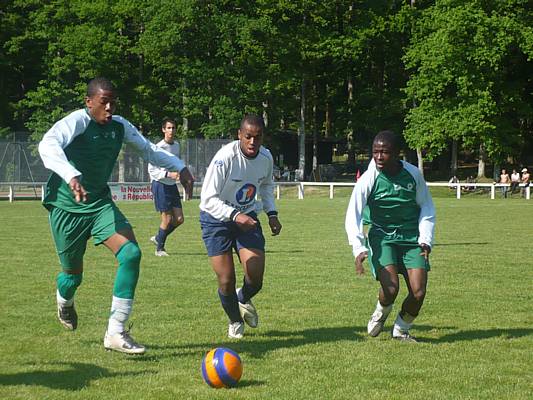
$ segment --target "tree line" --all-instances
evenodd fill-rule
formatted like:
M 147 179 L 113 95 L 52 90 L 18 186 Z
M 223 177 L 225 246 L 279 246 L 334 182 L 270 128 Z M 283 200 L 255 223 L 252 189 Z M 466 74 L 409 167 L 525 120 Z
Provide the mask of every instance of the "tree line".
M 458 150 L 477 152 L 482 177 L 484 162 L 525 161 L 524 149 L 531 144 L 533 128 L 533 4 L 531 0 L 414 1 L 368 0 L 213 0 L 4 0 L 0 10 L 0 135 L 15 130 L 28 130 L 37 141 L 56 120 L 80 106 L 88 79 L 105 75 L 117 85 L 119 96 L 119 113 L 132 121 L 148 136 L 158 134 L 159 120 L 170 115 L 179 121 L 181 137 L 231 138 L 244 112 L 262 113 L 270 131 L 298 131 L 301 149 L 306 136 L 345 139 L 351 159 L 367 148 L 374 133 L 387 127 L 401 133 L 407 145 L 417 153 L 419 162 L 451 150 L 453 170 Z

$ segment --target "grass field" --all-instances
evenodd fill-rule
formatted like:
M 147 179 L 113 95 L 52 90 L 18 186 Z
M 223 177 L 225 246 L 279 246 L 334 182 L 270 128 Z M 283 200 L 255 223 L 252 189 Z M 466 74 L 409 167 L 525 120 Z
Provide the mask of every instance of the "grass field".
M 533 388 L 533 202 L 521 199 L 493 200 L 473 196 L 465 199 L 435 198 L 438 220 L 427 299 L 412 333 L 422 341 L 416 344 L 393 342 L 386 333 L 374 339 L 366 336 L 366 323 L 374 307 L 378 285 L 369 274 L 356 278 L 343 224 L 348 192 L 332 200 L 319 196 L 298 200 L 287 196 L 278 202 L 283 230 L 279 237 L 267 236 L 267 269 L 264 288 L 254 301 L 262 318 L 258 330 L 247 329 L 243 341 L 229 341 L 226 336 L 227 321 L 218 302 L 215 277 L 209 266 L 200 234 L 197 200 L 185 203 L 186 224 L 170 238 L 166 247 L 173 257 L 156 259 L 148 239 L 154 232 L 159 220 L 150 203 L 119 204 L 132 223 L 144 253 L 134 316 L 133 337 L 150 348 L 146 355 L 135 357 L 104 351 L 102 342 L 107 320 L 114 274 L 114 259 L 105 248 L 89 246 L 86 256 L 84 282 L 76 295 L 80 326 L 74 333 L 63 330 L 55 318 L 55 277 L 59 268 L 48 228 L 46 211 L 35 201 L 0 202 L 1 227 L 0 232 L 0 399 L 426 399 L 531 399 Z M 244 374 L 237 390 L 212 390 L 202 381 L 200 367 L 202 357 L 211 347 L 226 346 L 238 351 L 244 362 Z M 402 286 L 400 299 L 406 294 Z

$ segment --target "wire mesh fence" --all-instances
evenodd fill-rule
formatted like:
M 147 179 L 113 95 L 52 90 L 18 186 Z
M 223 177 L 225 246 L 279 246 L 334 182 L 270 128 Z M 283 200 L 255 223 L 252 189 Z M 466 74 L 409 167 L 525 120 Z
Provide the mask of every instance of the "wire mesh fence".
M 37 151 L 37 143 L 28 142 L 0 141 L 0 182 L 46 182 L 51 172 L 45 168 Z M 180 141 L 181 157 L 197 181 L 203 181 L 206 170 L 212 158 L 221 147 L 231 141 L 230 139 L 216 139 L 212 140 L 196 139 L 187 139 Z M 150 180 L 147 170 L 147 164 L 135 151 L 132 147 L 125 145 L 121 152 L 109 181 L 114 182 L 146 182 Z

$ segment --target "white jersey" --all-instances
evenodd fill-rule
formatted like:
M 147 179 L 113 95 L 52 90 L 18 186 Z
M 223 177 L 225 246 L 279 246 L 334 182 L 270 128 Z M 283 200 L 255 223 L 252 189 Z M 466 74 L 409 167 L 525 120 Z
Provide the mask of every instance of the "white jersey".
M 261 202 L 256 202 L 256 194 L 260 196 L 262 203 L 262 209 L 269 215 L 277 214 L 274 199 L 272 178 L 273 174 L 273 159 L 269 150 L 261 146 L 256 157 L 252 158 L 247 157 L 241 152 L 240 142 L 236 140 L 224 146 L 216 153 L 207 170 L 201 192 L 200 209 L 208 213 L 216 219 L 223 221 L 232 220 L 238 212 L 247 214 L 258 210 L 261 206 Z
M 153 165 L 149 163 L 148 166 L 148 172 L 150 176 L 150 181 L 158 181 L 161 183 L 168 185 L 176 185 L 176 180 L 166 176 L 168 170 L 164 168 Z M 171 145 L 164 140 L 162 140 L 156 144 L 156 146 L 163 149 L 179 158 L 180 154 L 180 144 L 174 141 Z

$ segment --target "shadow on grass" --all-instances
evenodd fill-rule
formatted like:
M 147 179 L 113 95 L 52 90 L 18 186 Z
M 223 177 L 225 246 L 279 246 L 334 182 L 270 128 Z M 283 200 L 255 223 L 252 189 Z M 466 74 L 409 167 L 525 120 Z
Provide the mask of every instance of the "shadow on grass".
M 153 354 L 132 358 L 133 361 L 155 361 L 164 358 L 196 354 L 202 356 L 205 352 L 214 347 L 228 347 L 240 353 L 245 353 L 255 358 L 261 358 L 267 353 L 280 349 L 289 348 L 293 348 L 316 343 L 330 343 L 342 341 L 358 341 L 363 339 L 366 335 L 366 326 L 362 327 L 328 327 L 307 329 L 296 331 L 288 331 L 272 330 L 259 333 L 256 335 L 250 334 L 245 340 L 235 341 L 227 339 L 215 344 L 211 343 L 196 343 L 184 345 L 168 346 L 148 345 L 149 349 L 158 350 L 175 350 L 174 352 L 161 355 Z
M 125 372 L 115 373 L 93 364 L 81 363 L 58 363 L 46 363 L 47 366 L 52 365 L 61 367 L 48 370 L 35 370 L 10 374 L 0 373 L 0 386 L 12 386 L 17 385 L 40 386 L 47 387 L 53 389 L 57 389 L 77 391 L 89 386 L 92 381 L 103 378 L 107 378 L 119 376 L 134 376 L 149 373 L 151 371 L 133 372 Z
M 503 337 L 507 339 L 514 339 L 528 336 L 533 334 L 533 329 L 521 328 L 505 328 L 503 329 L 471 330 L 460 331 L 444 335 L 438 338 L 425 338 L 421 339 L 422 342 L 433 343 L 450 343 L 464 341 L 468 341 L 483 340 L 500 337 Z

